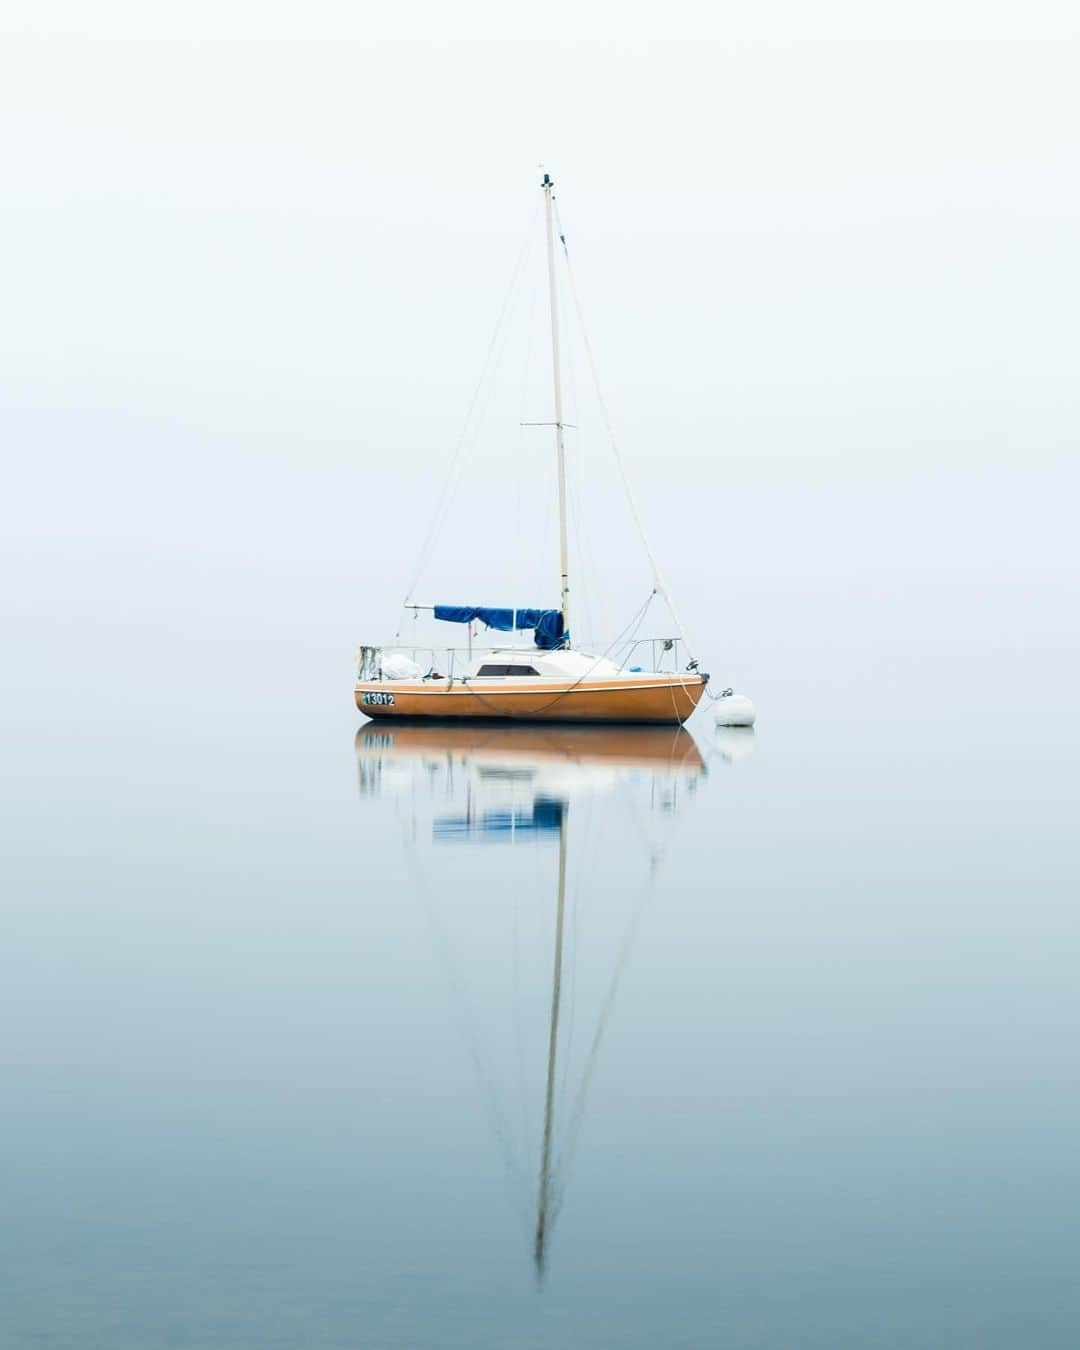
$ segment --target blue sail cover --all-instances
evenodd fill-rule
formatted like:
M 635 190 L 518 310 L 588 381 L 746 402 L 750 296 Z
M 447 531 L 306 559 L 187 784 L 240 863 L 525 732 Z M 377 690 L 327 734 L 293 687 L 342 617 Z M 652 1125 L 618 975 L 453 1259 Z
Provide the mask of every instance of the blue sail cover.
M 435 605 L 434 617 L 439 620 L 458 623 L 468 623 L 478 619 L 490 628 L 501 631 L 534 630 L 534 645 L 543 650 L 554 650 L 566 645 L 569 636 L 564 631 L 562 612 L 557 610 L 495 608 L 472 606 Z

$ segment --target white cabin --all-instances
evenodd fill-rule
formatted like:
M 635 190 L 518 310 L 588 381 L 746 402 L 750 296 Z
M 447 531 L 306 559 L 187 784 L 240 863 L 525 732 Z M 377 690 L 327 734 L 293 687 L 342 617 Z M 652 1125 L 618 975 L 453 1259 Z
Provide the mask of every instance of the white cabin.
M 470 680 L 517 678 L 558 680 L 562 682 L 582 680 L 633 679 L 638 672 L 630 673 L 607 658 L 566 648 L 550 650 L 517 646 L 513 647 L 488 649 L 472 657 L 462 678 Z

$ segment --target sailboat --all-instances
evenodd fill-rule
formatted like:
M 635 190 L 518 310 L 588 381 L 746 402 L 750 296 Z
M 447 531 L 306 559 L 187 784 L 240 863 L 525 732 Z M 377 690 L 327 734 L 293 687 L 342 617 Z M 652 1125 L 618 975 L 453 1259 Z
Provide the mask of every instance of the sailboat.
M 659 659 L 650 670 L 613 659 L 610 651 L 599 654 L 576 649 L 572 644 L 567 520 L 567 486 L 563 402 L 561 381 L 552 180 L 546 172 L 543 177 L 549 305 L 551 325 L 555 444 L 557 472 L 560 568 L 558 609 L 454 604 L 417 605 L 407 601 L 406 609 L 431 611 L 436 620 L 468 625 L 469 645 L 465 650 L 449 648 L 442 664 L 433 659 L 425 669 L 411 655 L 378 646 L 361 646 L 355 699 L 358 710 L 372 718 L 488 719 L 561 722 L 683 724 L 696 708 L 709 680 L 694 658 L 678 670 L 679 639 L 667 638 L 658 641 Z M 474 651 L 471 636 L 476 621 L 499 632 L 533 631 L 534 647 L 506 646 Z M 670 669 L 658 668 L 667 652 L 673 653 Z

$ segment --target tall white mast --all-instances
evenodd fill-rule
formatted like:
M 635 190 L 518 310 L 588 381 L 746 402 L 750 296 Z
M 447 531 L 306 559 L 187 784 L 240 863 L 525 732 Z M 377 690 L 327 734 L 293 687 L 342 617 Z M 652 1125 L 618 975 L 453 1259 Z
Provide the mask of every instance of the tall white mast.
M 542 185 L 545 198 L 545 205 L 550 307 L 552 338 L 554 396 L 560 529 L 560 602 L 564 631 L 570 632 L 568 605 L 569 586 L 568 575 L 567 513 L 563 410 L 560 373 L 558 317 L 552 201 L 553 182 L 545 171 Z

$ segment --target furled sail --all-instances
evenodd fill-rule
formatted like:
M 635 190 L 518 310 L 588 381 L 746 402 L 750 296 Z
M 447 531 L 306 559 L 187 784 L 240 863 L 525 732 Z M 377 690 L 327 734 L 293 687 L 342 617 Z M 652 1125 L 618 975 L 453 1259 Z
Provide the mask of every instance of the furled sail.
M 434 605 L 434 617 L 439 620 L 458 623 L 467 623 L 478 620 L 490 628 L 501 631 L 534 630 L 534 644 L 542 650 L 553 650 L 568 644 L 561 611 L 530 608 L 513 609 L 474 606 Z

